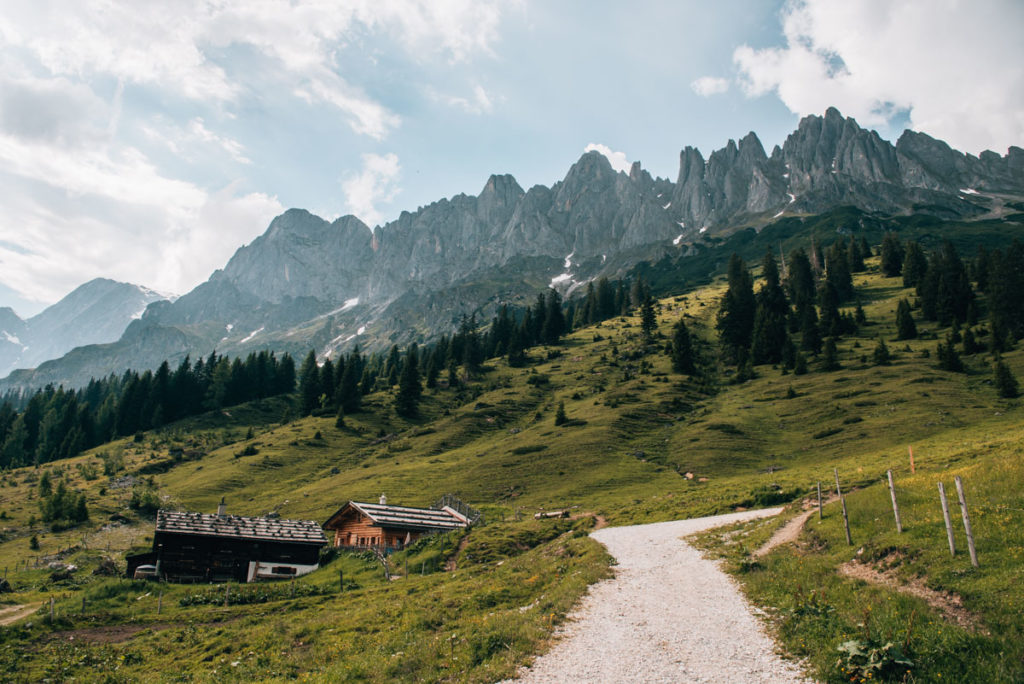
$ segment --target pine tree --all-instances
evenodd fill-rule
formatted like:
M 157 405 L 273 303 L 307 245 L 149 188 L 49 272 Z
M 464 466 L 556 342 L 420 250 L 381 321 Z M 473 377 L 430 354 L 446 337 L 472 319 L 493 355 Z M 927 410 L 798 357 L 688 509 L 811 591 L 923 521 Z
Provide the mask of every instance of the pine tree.
M 864 262 L 866 255 L 862 252 L 860 244 L 852 235 L 850 238 L 848 250 L 849 267 L 851 272 L 856 273 L 862 272 L 866 270 L 866 266 Z
M 299 372 L 299 395 L 301 416 L 309 416 L 314 409 L 319 407 L 319 399 L 321 394 L 319 370 L 316 360 L 316 355 L 314 351 L 310 350 L 304 360 Z
M 898 304 L 896 314 L 897 340 L 902 340 L 915 339 L 917 335 L 916 325 L 913 318 L 909 303 L 906 299 L 901 299 Z
M 901 274 L 904 253 L 901 245 L 895 233 L 891 232 L 887 232 L 884 237 L 880 249 L 882 273 L 888 277 L 895 277 Z
M 772 253 L 768 250 L 763 261 L 762 274 L 764 281 L 755 298 L 756 303 L 751 346 L 751 360 L 753 364 L 778 363 L 781 359 L 783 346 L 787 337 L 786 324 L 788 309 L 785 293 L 780 284 L 778 270 Z
M 562 304 L 560 296 L 556 290 L 550 288 L 546 301 L 544 319 L 541 335 L 544 343 L 548 345 L 556 345 L 565 331 L 565 321 L 562 310 Z
M 641 304 L 641 331 L 644 344 L 649 345 L 653 340 L 657 327 L 657 320 L 652 297 L 648 291 L 644 293 L 644 298 Z
M 619 312 L 616 306 L 616 296 L 615 291 L 606 277 L 601 277 L 598 282 L 597 289 L 597 302 L 598 306 L 597 313 L 598 317 L 594 322 L 610 318 L 618 314 Z
M 567 422 L 567 417 L 565 411 L 564 402 L 560 401 L 556 411 L 554 422 L 555 426 L 561 426 Z
M 838 308 L 839 296 L 834 284 L 827 280 L 822 282 L 818 290 L 818 305 L 820 309 L 820 330 L 825 334 L 834 337 L 839 335 L 842 330 L 840 313 Z
M 999 397 L 1004 398 L 1016 398 L 1019 394 L 1019 386 L 1017 380 L 1001 358 L 997 357 L 993 367 L 993 379 Z
M 883 339 L 880 337 L 873 352 L 873 359 L 874 365 L 891 365 L 891 361 L 892 357 L 890 352 Z
M 357 412 L 361 406 L 362 393 L 360 387 L 360 381 L 362 373 L 362 361 L 357 347 L 347 359 L 338 391 L 337 399 L 339 406 L 348 414 Z
M 737 254 L 733 253 L 730 260 L 728 272 L 729 286 L 721 301 L 716 323 L 725 356 L 734 363 L 738 363 L 740 356 L 749 350 L 752 336 L 756 304 L 754 296 L 751 277 L 744 262 Z
M 827 259 L 826 280 L 834 287 L 839 301 L 846 301 L 852 297 L 854 292 L 851 270 L 846 249 L 845 243 L 840 240 L 833 244 L 828 251 Z
M 964 330 L 962 338 L 962 344 L 963 354 L 966 356 L 972 355 L 982 350 L 982 346 L 977 341 L 972 329 L 969 327 Z
M 965 370 L 961 359 L 951 339 L 948 335 L 944 343 L 940 341 L 937 346 L 936 354 L 939 369 L 954 372 L 964 372 Z
M 342 429 L 346 426 L 345 421 L 345 414 L 343 406 L 339 405 L 336 415 L 335 426 L 338 429 Z
M 907 241 L 905 249 L 905 253 L 902 274 L 903 272 L 903 283 L 904 287 L 916 287 L 924 277 L 927 271 L 928 261 L 923 249 L 919 243 L 915 241 Z
M 805 251 L 801 248 L 790 253 L 788 260 L 788 271 L 787 286 L 791 303 L 799 310 L 805 305 L 813 304 L 815 297 L 815 280 L 809 259 Z
M 670 353 L 673 371 L 681 374 L 694 375 L 696 370 L 691 338 L 684 321 L 680 319 L 674 326 Z
M 834 337 L 830 337 L 825 340 L 821 363 L 823 371 L 834 371 L 841 368 L 838 358 L 838 353 Z
M 798 313 L 800 326 L 799 328 L 801 339 L 800 348 L 804 351 L 810 352 L 816 354 L 821 351 L 822 340 L 821 333 L 818 323 L 817 312 L 812 304 L 807 304 Z
M 398 384 L 398 390 L 395 400 L 395 408 L 398 415 L 409 418 L 417 416 L 419 402 L 422 392 L 420 377 L 418 370 L 418 347 L 414 342 L 406 352 Z

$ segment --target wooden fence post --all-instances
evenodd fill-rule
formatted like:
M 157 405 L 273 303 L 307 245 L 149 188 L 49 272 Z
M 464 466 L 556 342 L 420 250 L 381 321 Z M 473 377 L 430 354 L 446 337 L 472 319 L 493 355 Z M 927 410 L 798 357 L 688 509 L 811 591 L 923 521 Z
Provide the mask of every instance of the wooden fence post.
M 849 522 L 845 498 L 846 497 L 840 496 L 842 506 L 842 510 L 846 540 L 848 545 L 852 545 L 852 540 L 850 531 Z
M 944 489 L 944 485 L 940 480 L 938 487 L 947 535 L 951 556 L 955 557 L 955 546 L 953 528 L 946 494 Z
M 973 567 L 980 567 L 977 558 L 971 525 L 962 481 L 959 475 L 956 475 L 955 482 L 962 513 L 962 517 L 967 537 L 969 553 Z
M 159 593 L 158 598 L 157 615 L 160 615 L 162 611 L 162 589 Z
M 911 474 L 915 474 L 916 470 L 915 471 L 915 466 L 913 450 L 913 446 L 908 446 L 909 454 L 910 468 Z
M 841 487 L 840 486 L 840 482 L 837 469 L 834 467 L 834 471 L 836 486 L 837 496 L 842 497 Z
M 344 591 L 343 570 L 339 570 L 339 591 L 340 593 Z
M 225 585 L 225 591 L 224 606 L 227 607 L 229 606 L 230 587 L 229 583 Z
M 891 468 L 887 473 L 888 484 L 892 502 L 898 535 L 902 533 L 902 525 L 897 500 L 894 487 L 894 483 Z
M 817 499 L 819 516 L 819 520 L 823 520 L 823 512 L 821 490 L 821 484 L 819 480 L 817 483 Z
M 55 615 L 54 598 L 51 596 L 49 600 L 49 609 L 50 607 L 49 614 L 50 624 L 52 625 L 55 619 Z

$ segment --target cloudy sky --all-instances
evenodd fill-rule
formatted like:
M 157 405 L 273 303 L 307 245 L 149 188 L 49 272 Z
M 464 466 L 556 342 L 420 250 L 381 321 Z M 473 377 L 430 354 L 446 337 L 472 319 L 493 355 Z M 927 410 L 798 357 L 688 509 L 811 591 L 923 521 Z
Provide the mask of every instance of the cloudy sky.
M 149 3 L 126 0 L 0 0 L 0 303 L 27 317 L 87 280 L 103 276 L 180 294 L 199 284 L 287 207 L 303 207 L 328 219 L 351 212 L 373 226 L 442 197 L 480 191 L 490 173 L 512 173 L 524 187 L 558 181 L 585 149 L 600 149 L 619 165 L 638 160 L 655 175 L 676 178 L 679 150 L 689 143 L 706 154 L 753 129 L 770 151 L 803 116 L 834 106 L 893 141 L 907 127 L 926 132 L 970 153 L 1024 144 L 1024 4 L 1018 0 L 795 0 L 791 2 L 668 0 L 663 2 L 434 0 L 180 0 Z

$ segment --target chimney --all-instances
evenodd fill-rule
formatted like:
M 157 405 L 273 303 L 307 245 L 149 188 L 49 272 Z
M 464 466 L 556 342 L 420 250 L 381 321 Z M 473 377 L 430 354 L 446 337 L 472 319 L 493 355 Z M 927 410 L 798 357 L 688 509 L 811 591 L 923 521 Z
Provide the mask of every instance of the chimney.
M 382 505 L 386 505 L 387 503 L 387 499 L 386 495 L 382 493 L 380 497 L 379 498 L 379 504 Z
M 226 515 L 226 508 L 225 499 L 223 496 L 217 508 L 217 515 L 222 517 Z

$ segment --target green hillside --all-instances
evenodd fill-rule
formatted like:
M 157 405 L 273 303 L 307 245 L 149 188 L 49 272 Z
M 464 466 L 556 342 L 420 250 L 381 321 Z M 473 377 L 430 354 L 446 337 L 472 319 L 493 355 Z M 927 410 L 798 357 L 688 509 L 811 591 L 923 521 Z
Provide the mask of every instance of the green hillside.
M 725 285 L 720 281 L 659 301 L 657 339 L 645 349 L 638 316 L 619 317 L 572 332 L 558 347 L 534 347 L 523 369 L 496 358 L 460 387 L 427 390 L 415 421 L 396 416 L 391 393 L 374 393 L 338 429 L 333 416 L 290 419 L 297 412 L 290 398 L 269 399 L 194 418 L 36 469 L 22 468 L 0 474 L 0 561 L 15 592 L 0 596 L 13 605 L 55 601 L 56 620 L 50 625 L 48 603 L 20 626 L 0 628 L 0 672 L 14 681 L 76 678 L 83 681 L 245 681 L 305 676 L 326 681 L 491 681 L 508 675 L 537 652 L 589 583 L 607 575 L 609 558 L 584 533 L 600 518 L 614 525 L 698 516 L 801 499 L 839 470 L 849 495 L 855 547 L 846 547 L 835 511 L 802 537 L 798 550 L 785 546 L 755 564 L 746 555 L 778 522 L 753 528 L 749 542 L 726 551 L 757 602 L 791 611 L 793 596 L 819 585 L 835 596 L 827 621 L 777 619 L 787 649 L 809 659 L 821 678 L 843 680 L 836 649 L 861 618 L 853 581 L 835 573 L 861 545 L 872 558 L 885 559 L 896 549 L 908 560 L 899 571 L 958 594 L 986 628 L 973 631 L 952 625 L 927 605 L 884 587 L 870 587 L 870 599 L 917 612 L 910 646 L 919 650 L 908 681 L 930 681 L 959 657 L 959 681 L 1013 681 L 1024 677 L 1024 591 L 1010 579 L 1019 567 L 1022 497 L 1006 484 L 1023 481 L 1021 400 L 999 398 L 992 382 L 992 357 L 983 352 L 965 356 L 966 374 L 936 369 L 936 344 L 948 331 L 918 318 L 919 339 L 894 342 L 896 301 L 915 297 L 899 278 L 882 277 L 876 257 L 853 279 L 868 323 L 838 341 L 839 370 L 823 372 L 816 357 L 802 376 L 758 365 L 755 378 L 736 384 L 736 369 L 718 362 L 714 321 Z M 292 586 L 232 587 L 239 598 L 253 591 L 252 603 L 223 605 L 223 587 L 162 586 L 91 575 L 101 561 L 149 544 L 153 524 L 146 510 L 157 505 L 212 513 L 222 496 L 233 514 L 324 520 L 348 500 L 371 501 L 384 492 L 392 503 L 426 507 L 450 491 L 482 511 L 488 523 L 460 539 L 432 538 L 391 559 L 397 579 L 388 583 L 372 557 L 345 554 Z M 940 474 L 951 492 L 953 474 L 962 474 L 977 502 L 980 569 L 941 557 L 945 538 L 931 495 Z M 38 520 L 41 469 L 85 493 L 91 522 L 54 533 Z M 710 370 L 705 378 L 674 374 L 664 347 L 678 319 L 685 319 Z M 891 468 L 907 491 L 907 532 L 898 539 L 887 524 L 885 471 Z M 59 556 L 80 569 L 63 580 L 35 562 Z M 573 521 L 534 522 L 533 512 L 566 507 L 576 514 Z M 1024 379 L 1024 352 L 1012 349 L 1001 356 L 1015 376 Z M 894 356 L 890 365 L 875 365 L 873 352 L 881 338 Z M 917 471 L 911 478 L 906 453 L 913 446 Z M 554 425 L 560 403 L 568 421 Z M 348 585 L 339 593 L 339 570 Z

